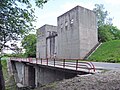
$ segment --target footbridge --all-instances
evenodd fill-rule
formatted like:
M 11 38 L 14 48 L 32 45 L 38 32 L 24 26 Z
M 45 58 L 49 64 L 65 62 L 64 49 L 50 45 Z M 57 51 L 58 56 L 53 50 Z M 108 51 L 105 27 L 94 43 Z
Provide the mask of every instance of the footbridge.
M 88 74 L 91 73 L 95 73 L 96 70 L 95 67 L 92 62 L 90 62 L 78 59 L 60 59 L 52 58 L 54 59 L 48 58 L 44 59 L 32 58 L 10 58 L 8 65 L 9 65 L 9 72 L 10 72 L 14 75 L 16 83 L 19 83 L 26 87 L 27 86 L 29 86 L 33 88 L 45 85 L 55 81 L 57 81 L 74 77 L 78 75 Z

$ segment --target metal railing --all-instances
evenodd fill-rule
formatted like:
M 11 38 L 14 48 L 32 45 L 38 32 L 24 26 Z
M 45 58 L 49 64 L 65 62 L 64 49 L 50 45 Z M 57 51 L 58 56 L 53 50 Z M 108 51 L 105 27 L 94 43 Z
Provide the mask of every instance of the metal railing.
M 43 59 L 44 58 L 37 59 L 39 58 L 11 58 L 10 60 L 14 61 L 23 62 L 31 63 L 36 64 L 44 65 L 48 66 L 57 67 L 69 69 L 73 69 L 77 71 L 79 71 L 83 69 L 86 70 L 88 70 L 89 74 L 91 72 L 95 72 L 95 67 L 92 62 L 85 61 L 80 59 L 58 59 L 52 58 L 54 59 L 49 58 Z

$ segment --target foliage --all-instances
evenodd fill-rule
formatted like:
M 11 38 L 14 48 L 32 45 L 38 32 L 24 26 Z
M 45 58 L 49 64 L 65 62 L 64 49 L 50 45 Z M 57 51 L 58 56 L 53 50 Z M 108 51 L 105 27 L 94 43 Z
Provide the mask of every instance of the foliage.
M 6 81 L 9 77 L 8 78 L 7 66 L 7 61 L 6 60 L 2 60 L 1 63 L 3 67 L 2 66 L 3 72 L 3 74 Z
M 17 54 L 19 53 L 15 54 L 17 53 L 12 53 L 14 54 L 10 54 L 4 55 L 8 57 L 14 57 L 23 58 L 27 57 L 22 53 Z
M 98 37 L 100 41 L 104 42 L 114 40 L 120 39 L 120 31 L 117 27 L 110 25 L 102 25 L 104 26 L 100 26 L 98 29 L 98 33 L 99 33 Z
M 27 32 L 33 29 L 33 27 L 32 22 L 35 21 L 34 9 L 32 8 L 32 4 L 30 4 L 34 2 L 30 2 L 30 0 L 0 0 L 0 61 L 1 59 L 1 54 L 2 50 L 4 47 L 8 47 L 11 48 L 7 45 L 6 44 L 8 41 L 17 40 L 27 33 L 29 33 Z M 1 90 L 5 90 L 4 80 L 3 77 L 1 67 L 2 69 L 1 64 L 1 60 L 0 62 L 0 86 Z M 31 0 L 33 1 L 36 3 L 36 6 L 41 7 L 45 2 L 46 4 L 47 0 Z
M 114 41 L 104 42 L 90 57 L 89 56 L 89 60 L 101 62 L 116 62 L 116 63 L 120 62 L 120 54 L 119 56 L 120 52 L 120 40 L 112 40 Z
M 22 45 L 23 47 L 26 51 L 25 50 L 25 55 L 28 57 L 36 57 L 36 35 L 34 34 L 30 34 L 26 36 L 25 36 L 22 41 Z
M 17 40 L 26 33 L 34 28 L 32 24 L 33 21 L 35 21 L 34 9 L 32 7 L 32 3 L 34 2 L 27 0 L 2 0 L 0 3 L 0 53 L 3 47 L 7 47 L 9 46 L 5 45 L 8 41 L 15 40 Z M 42 5 L 48 1 L 46 0 L 34 0 L 36 1 L 32 0 L 37 4 L 35 5 L 39 7 L 44 6 Z
M 108 24 L 111 25 L 112 23 L 112 18 L 108 17 L 109 16 L 108 11 L 106 11 L 103 4 L 95 4 L 95 8 L 93 10 L 95 13 L 97 17 L 97 22 L 98 28 L 101 26 L 106 25 L 104 24 Z
M 109 17 L 108 11 L 106 11 L 103 4 L 95 4 L 95 8 L 93 10 L 96 14 L 97 18 L 98 32 L 98 37 L 99 41 L 104 42 L 113 40 L 120 39 L 120 30 L 116 27 L 112 25 L 112 18 Z

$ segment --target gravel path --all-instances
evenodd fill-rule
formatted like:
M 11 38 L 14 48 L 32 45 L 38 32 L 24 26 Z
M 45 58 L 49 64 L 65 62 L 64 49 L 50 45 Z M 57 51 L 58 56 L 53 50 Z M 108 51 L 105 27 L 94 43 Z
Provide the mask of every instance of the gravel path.
M 45 89 L 45 88 L 41 90 L 120 90 L 120 70 L 114 71 L 116 70 L 112 71 L 114 70 L 110 71 L 108 71 L 104 73 L 96 74 L 93 75 L 79 76 L 72 79 L 63 80 L 63 81 L 57 83 L 52 86 L 52 89 L 48 88 Z

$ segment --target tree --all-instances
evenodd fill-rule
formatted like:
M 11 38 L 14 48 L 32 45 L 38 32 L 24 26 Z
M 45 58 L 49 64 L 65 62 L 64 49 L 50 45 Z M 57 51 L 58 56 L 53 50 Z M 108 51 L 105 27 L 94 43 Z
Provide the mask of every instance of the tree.
M 106 42 L 107 41 L 120 39 L 120 30 L 116 27 L 112 25 L 105 24 L 105 25 L 99 27 L 98 30 L 99 35 L 98 36 L 99 40 L 103 41 L 101 42 Z
M 98 33 L 98 37 L 99 41 L 103 42 L 113 40 L 114 38 L 113 32 L 112 34 L 111 32 L 112 27 L 113 29 L 112 22 L 112 18 L 109 17 L 108 11 L 106 11 L 103 4 L 95 4 L 95 8 L 92 10 L 95 12 L 97 19 Z
M 101 26 L 105 25 L 106 24 L 112 25 L 112 18 L 109 17 L 108 11 L 106 11 L 103 4 L 95 4 L 95 8 L 93 10 L 95 13 L 97 18 L 97 22 L 98 28 Z
M 34 8 L 33 10 L 32 5 L 30 1 L 28 0 L 0 0 L 0 52 L 2 52 L 2 50 L 4 47 L 8 47 L 11 48 L 5 44 L 8 43 L 6 42 L 13 40 L 17 40 L 33 28 L 32 22 L 35 21 Z M 4 80 L 3 77 L 2 71 L 1 60 L 1 56 L 0 59 L 0 88 L 1 90 L 5 90 Z M 36 3 L 36 6 L 40 7 L 44 6 L 42 5 L 48 1 L 46 0 L 34 0 L 36 1 L 32 0 Z M 26 7 L 20 7 L 20 4 L 24 5 Z
M 36 57 L 36 35 L 34 34 L 30 34 L 26 36 L 25 36 L 22 41 L 22 45 L 23 47 L 26 51 L 25 52 L 25 56 L 30 57 Z
M 114 39 L 114 35 L 110 32 L 110 29 L 113 27 L 109 25 L 103 25 L 99 27 L 98 30 L 98 34 L 99 32 L 98 37 L 101 42 L 103 42 L 110 41 Z

